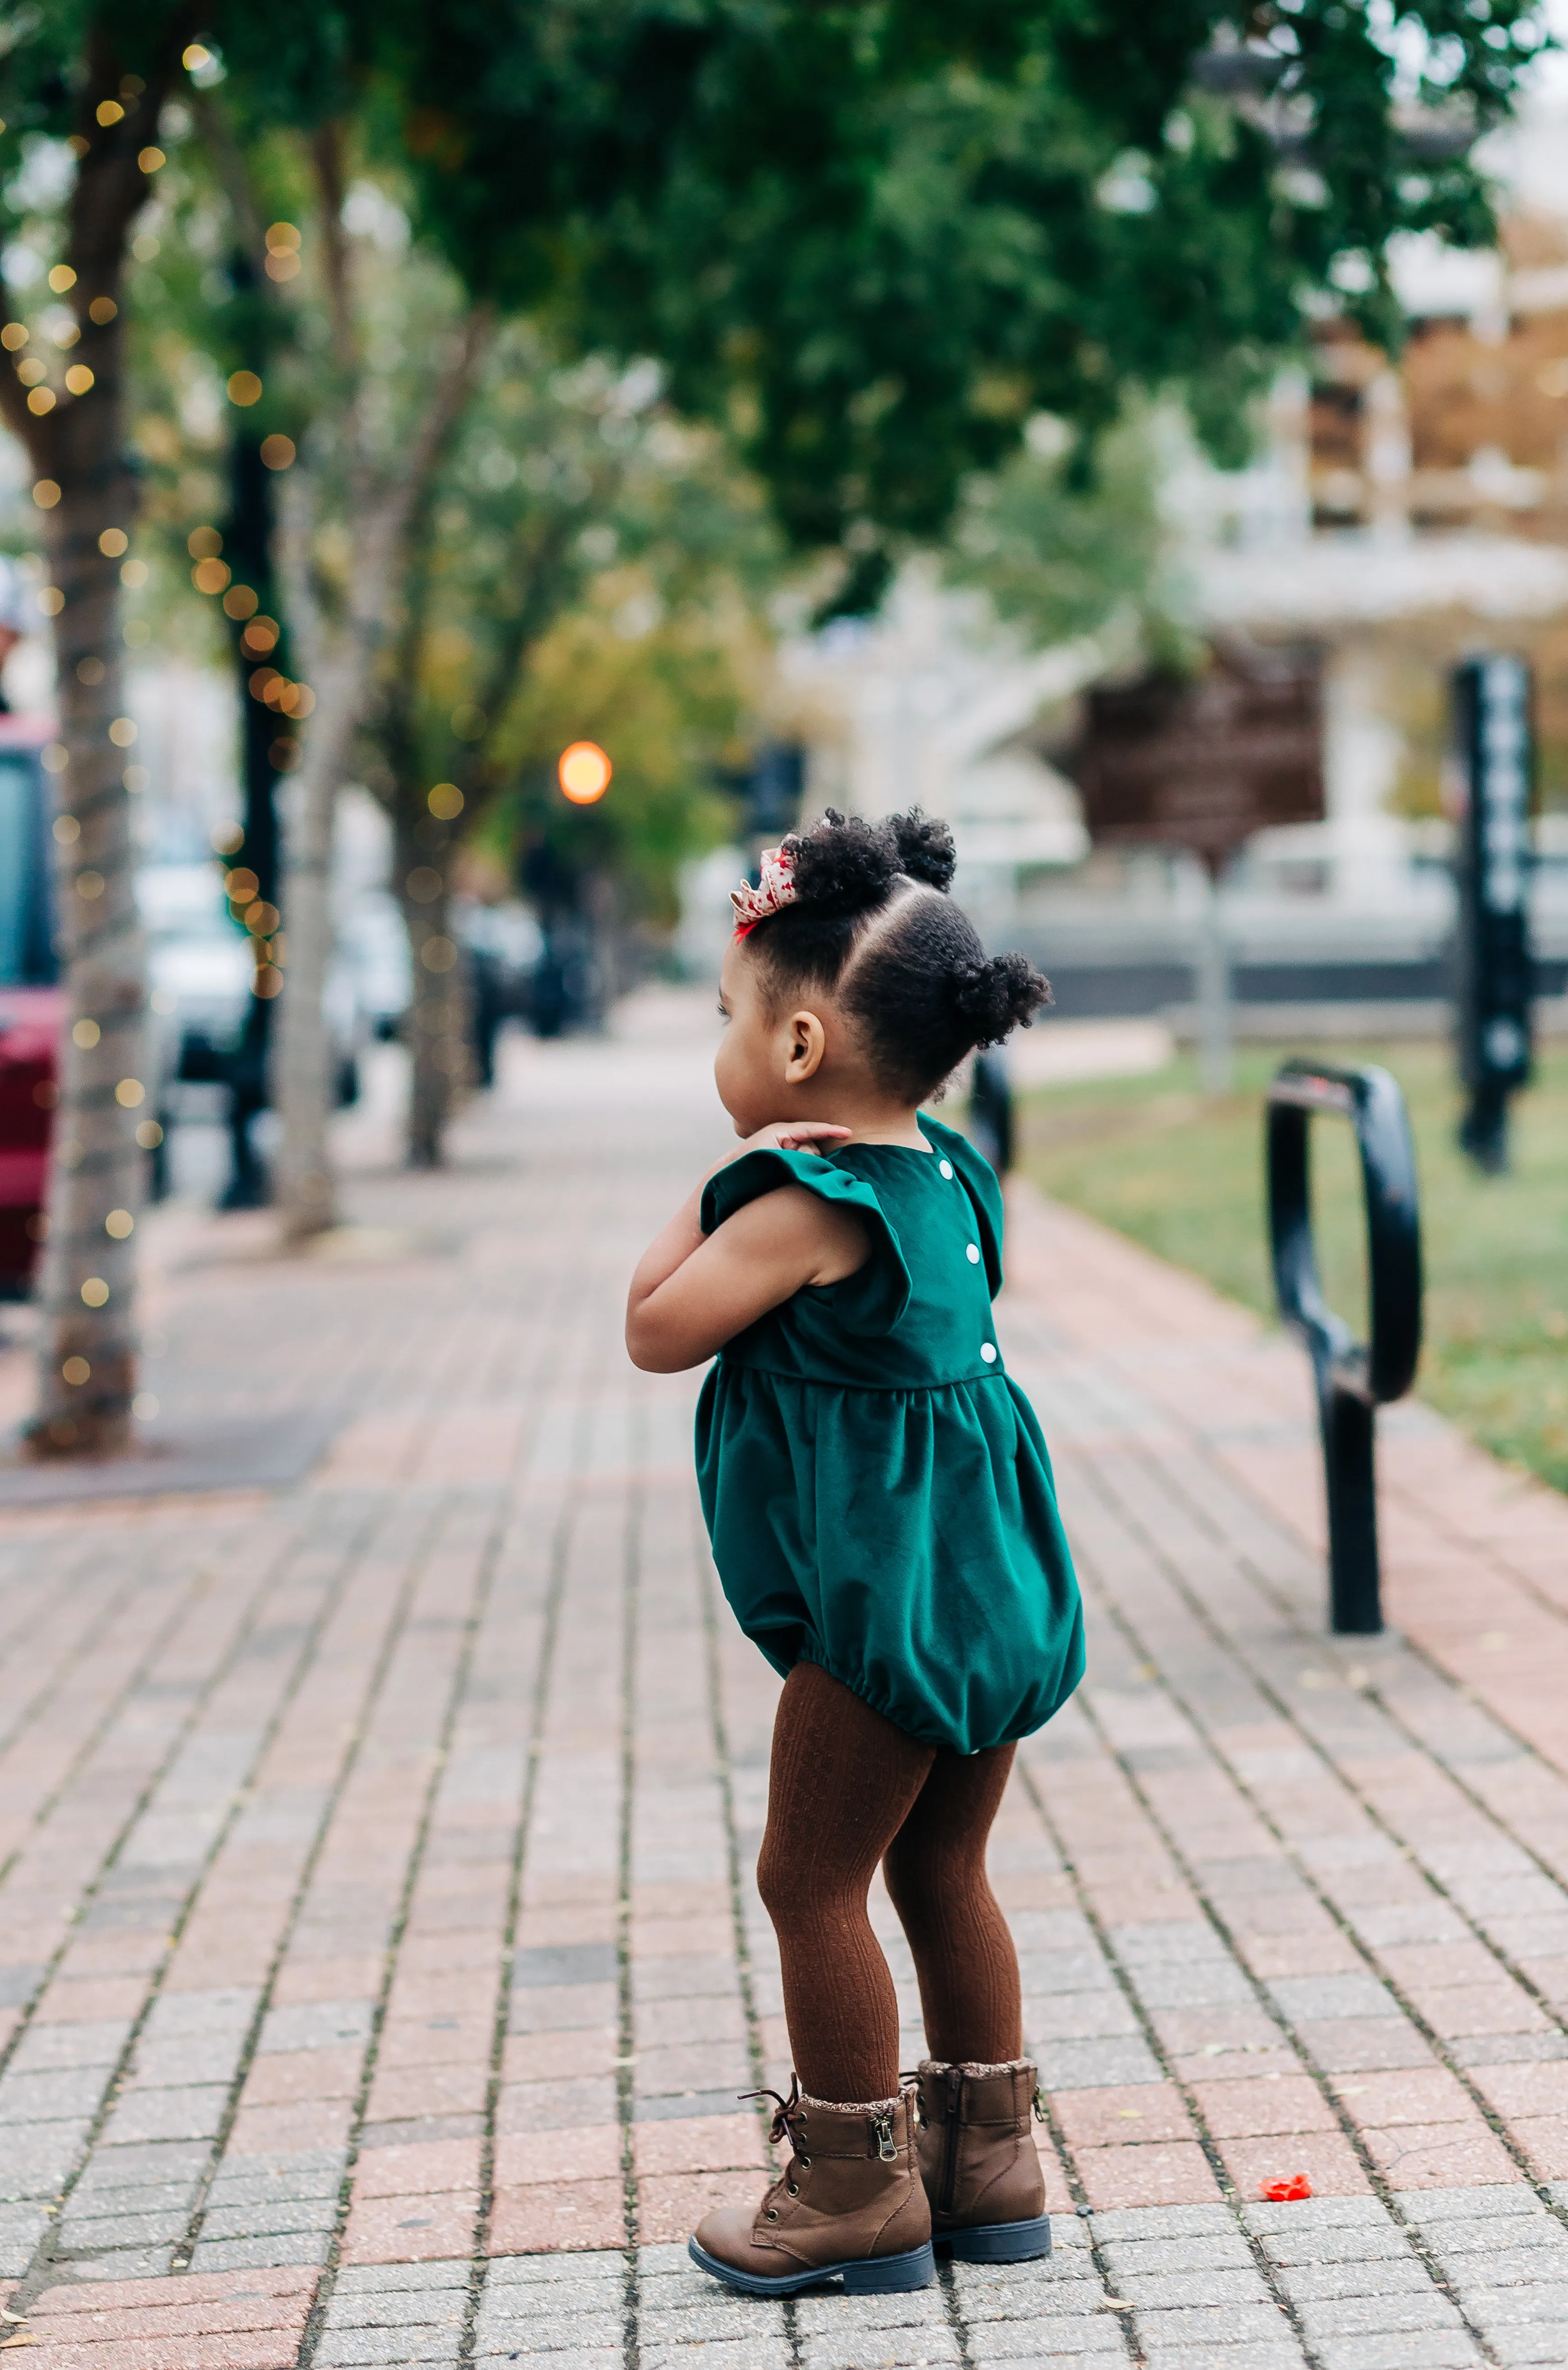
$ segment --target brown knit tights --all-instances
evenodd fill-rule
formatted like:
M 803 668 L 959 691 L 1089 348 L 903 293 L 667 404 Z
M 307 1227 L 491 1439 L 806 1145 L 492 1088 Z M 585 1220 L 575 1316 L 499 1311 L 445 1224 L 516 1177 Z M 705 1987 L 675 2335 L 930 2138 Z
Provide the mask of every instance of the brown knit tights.
M 817 1666 L 802 1662 L 790 1672 L 779 1703 L 773 1737 L 767 1824 L 758 1860 L 758 1888 L 778 1933 L 789 2034 L 802 2088 L 818 2099 L 845 2102 L 889 2098 L 898 2090 L 898 2017 L 893 1979 L 866 1913 L 870 1881 L 879 1861 L 915 1960 L 929 2054 L 950 2062 L 1005 2063 L 1021 2054 L 1020 1976 L 1012 1939 L 985 1873 L 986 1846 L 1016 1750 L 1010 1743 L 966 1757 L 911 1739 Z

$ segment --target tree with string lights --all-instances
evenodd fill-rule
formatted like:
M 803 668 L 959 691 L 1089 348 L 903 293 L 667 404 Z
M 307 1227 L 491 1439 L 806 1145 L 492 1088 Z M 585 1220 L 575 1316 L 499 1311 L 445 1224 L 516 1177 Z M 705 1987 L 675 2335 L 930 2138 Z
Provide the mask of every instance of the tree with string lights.
M 45 1255 L 37 1410 L 26 1436 L 38 1455 L 107 1455 L 130 1445 L 136 1382 L 133 1239 L 147 1152 L 158 1139 L 144 1091 L 145 965 L 135 900 L 131 799 L 144 784 L 124 692 L 120 573 L 136 524 L 138 471 L 127 436 L 127 261 L 134 223 L 167 161 L 158 125 L 170 97 L 189 98 L 220 42 L 248 31 L 253 12 L 216 0 L 202 7 L 187 0 L 46 0 L 14 21 L 0 54 L 0 186 L 12 224 L 26 219 L 53 249 L 43 302 L 0 282 L 0 416 L 26 452 L 49 573 L 41 605 L 53 622 L 60 732 L 44 757 L 55 778 L 56 910 L 65 1001 Z M 300 121 L 300 87 L 309 81 L 317 121 L 357 104 L 370 16 L 278 0 L 247 89 L 252 121 Z M 199 590 L 232 573 L 205 546 L 192 553 Z M 258 963 L 259 992 L 276 983 L 275 968 Z
M 25 451 L 42 526 L 58 675 L 59 738 L 44 756 L 56 780 L 57 914 L 66 1005 L 42 1287 L 43 1315 L 37 1412 L 28 1436 L 39 1455 L 112 1452 L 128 1444 L 135 1382 L 133 1231 L 147 1147 L 156 1137 L 144 1087 L 144 959 L 135 902 L 131 799 L 141 779 L 125 698 L 119 612 L 121 569 L 135 523 L 135 477 L 125 449 L 125 263 L 131 229 L 165 157 L 156 142 L 160 109 L 179 78 L 190 23 L 183 12 L 146 10 L 137 37 L 121 42 L 109 23 L 89 22 L 71 57 L 52 59 L 54 73 L 17 71 L 25 40 L 7 61 L 21 86 L 6 106 L 10 138 L 35 121 L 65 137 L 74 164 L 57 257 L 46 277 L 58 308 L 47 315 L 5 290 L 0 414 Z

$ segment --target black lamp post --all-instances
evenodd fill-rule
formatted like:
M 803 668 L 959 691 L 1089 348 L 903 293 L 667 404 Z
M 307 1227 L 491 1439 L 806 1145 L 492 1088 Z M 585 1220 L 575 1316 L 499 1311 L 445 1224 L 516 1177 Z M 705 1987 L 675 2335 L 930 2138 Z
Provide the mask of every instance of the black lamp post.
M 1470 1099 L 1458 1142 L 1477 1166 L 1492 1174 L 1508 1166 L 1508 1100 L 1532 1074 L 1532 966 L 1528 937 L 1529 818 L 1533 796 L 1534 746 L 1530 670 L 1523 661 L 1507 655 L 1470 659 L 1454 671 L 1453 688 L 1456 752 L 1465 791 L 1457 869 L 1458 895 L 1457 1016 L 1460 1069 Z

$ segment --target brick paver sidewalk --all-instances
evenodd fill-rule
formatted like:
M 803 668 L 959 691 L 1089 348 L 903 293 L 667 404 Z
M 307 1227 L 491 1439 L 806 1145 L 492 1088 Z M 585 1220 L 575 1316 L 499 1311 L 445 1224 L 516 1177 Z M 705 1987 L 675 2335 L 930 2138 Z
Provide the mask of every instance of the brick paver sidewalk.
M 717 1600 L 688 1472 L 692 1379 L 636 1376 L 618 1343 L 623 1283 L 640 1244 L 722 1137 L 682 1007 L 634 1011 L 638 1043 L 511 1048 L 502 1093 L 467 1120 L 450 1176 L 400 1176 L 371 1115 L 350 1129 L 355 1230 L 309 1261 L 267 1257 L 265 1221 L 162 1214 L 148 1224 L 164 1425 L 209 1411 L 314 1409 L 333 1445 L 299 1490 L 0 1516 L 0 2292 L 38 2370 L 270 2370 L 270 2365 L 568 2362 L 593 2370 L 1107 2361 L 1170 2370 L 1405 2370 L 1568 2360 L 1568 1504 L 1492 1465 L 1418 1408 L 1385 1427 L 1390 1636 L 1336 1646 L 1322 1636 L 1316 1455 L 1301 1362 L 1226 1303 L 1080 1219 L 1019 1197 L 1000 1340 L 1044 1419 L 1090 1606 L 1090 1677 L 1072 1708 L 1025 1748 L 993 1857 L 1023 1953 L 1028 2027 L 1051 2092 L 1052 2262 L 959 2273 L 917 2297 L 746 2304 L 690 2272 L 680 2242 L 708 2202 L 755 2193 L 764 2149 L 739 2092 L 785 2072 L 775 1956 L 752 1886 L 774 1683 Z M 1260 2182 L 1301 2170 L 1311 2202 L 1262 2203 Z M 909 1966 L 883 1904 L 878 1914 L 910 2007 Z

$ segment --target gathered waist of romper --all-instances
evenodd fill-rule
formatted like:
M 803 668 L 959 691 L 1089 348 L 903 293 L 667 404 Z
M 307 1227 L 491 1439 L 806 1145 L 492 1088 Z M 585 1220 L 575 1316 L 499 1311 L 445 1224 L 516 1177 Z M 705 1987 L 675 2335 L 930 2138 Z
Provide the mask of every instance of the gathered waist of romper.
M 820 1389 L 852 1392 L 868 1397 L 914 1398 L 978 1384 L 997 1384 L 1009 1379 L 1000 1362 L 967 1373 L 900 1383 L 862 1379 L 837 1373 L 814 1373 L 771 1365 L 721 1351 L 714 1370 L 757 1375 L 777 1382 Z

